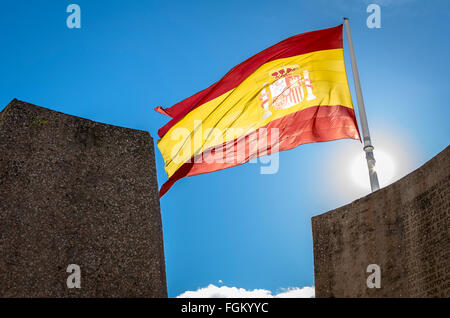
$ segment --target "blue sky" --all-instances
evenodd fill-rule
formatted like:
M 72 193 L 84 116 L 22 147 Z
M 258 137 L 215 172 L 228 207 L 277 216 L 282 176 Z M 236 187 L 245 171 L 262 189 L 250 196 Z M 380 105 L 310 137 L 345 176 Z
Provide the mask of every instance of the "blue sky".
M 157 1 L 49 0 L 43 1 L 3 0 L 1 4 L 0 35 L 0 109 L 15 98 L 63 112 L 106 123 L 149 131 L 156 141 L 158 128 L 167 122 L 168 118 L 153 111 L 154 106 L 168 107 L 215 82 L 232 67 L 261 50 L 294 34 L 339 25 L 344 15 L 350 19 L 370 127 L 377 157 L 377 149 L 384 149 L 397 167 L 391 181 L 418 167 L 447 146 L 450 135 L 448 123 L 450 112 L 446 97 L 450 82 L 449 56 L 450 2 L 409 0 L 391 1 L 324 1 Z M 334 142 L 305 145 L 280 154 L 279 172 L 272 175 L 261 175 L 259 164 L 249 164 L 209 174 L 186 178 L 178 182 L 161 200 L 169 297 L 212 284 L 248 289 L 264 289 L 277 293 L 284 288 L 314 286 L 312 243 L 310 217 L 347 203 L 365 193 L 366 189 L 357 190 L 348 175 L 348 159 L 362 147 L 356 140 L 343 140 Z M 66 28 L 66 6 L 76 2 L 81 8 L 82 29 Z M 371 3 L 381 4 L 382 29 L 368 29 L 366 6 Z M 156 157 L 159 186 L 167 180 L 161 155 L 157 150 Z M 347 70 L 353 97 L 354 93 L 347 48 L 345 43 Z

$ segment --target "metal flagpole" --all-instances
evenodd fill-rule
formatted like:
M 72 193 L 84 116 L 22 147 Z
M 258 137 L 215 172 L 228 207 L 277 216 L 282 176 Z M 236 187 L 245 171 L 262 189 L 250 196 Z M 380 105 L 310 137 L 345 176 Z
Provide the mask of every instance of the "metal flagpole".
M 359 114 L 362 130 L 364 146 L 363 150 L 365 151 L 366 157 L 369 173 L 370 183 L 372 192 L 373 192 L 379 189 L 379 184 L 377 174 L 375 168 L 375 159 L 373 153 L 374 148 L 371 142 L 369 130 L 362 93 L 360 81 L 356 61 L 352 39 L 351 34 L 349 22 L 349 18 L 344 18 L 344 23 L 346 31 L 350 54 L 354 81 L 357 99 Z

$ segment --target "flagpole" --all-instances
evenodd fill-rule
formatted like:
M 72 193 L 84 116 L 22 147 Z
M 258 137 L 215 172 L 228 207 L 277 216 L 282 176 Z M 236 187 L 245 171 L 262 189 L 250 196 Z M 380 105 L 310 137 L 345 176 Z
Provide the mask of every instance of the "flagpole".
M 375 168 L 375 159 L 373 153 L 374 148 L 371 142 L 368 124 L 361 87 L 354 49 L 353 43 L 351 35 L 350 27 L 348 18 L 344 18 L 344 23 L 346 30 L 347 37 L 351 60 L 353 76 L 355 87 L 357 99 L 359 114 L 361 125 L 363 137 L 363 141 L 364 145 L 363 150 L 365 151 L 366 157 L 369 173 L 370 183 L 372 192 L 373 192 L 379 189 L 379 184 L 377 174 Z

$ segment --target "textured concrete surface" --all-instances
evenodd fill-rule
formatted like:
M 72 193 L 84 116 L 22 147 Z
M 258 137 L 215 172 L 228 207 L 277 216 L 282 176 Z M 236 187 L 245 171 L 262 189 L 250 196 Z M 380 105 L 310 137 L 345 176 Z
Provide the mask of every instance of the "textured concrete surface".
M 161 218 L 152 138 L 147 132 L 112 126 L 60 113 L 19 101 L 14 99 L 0 114 L 0 297 L 167 297 Z M 69 275 L 66 271 L 68 264 L 78 264 L 81 268 L 81 289 L 67 289 L 66 280 Z
M 450 147 L 447 148 L 420 168 L 393 184 L 343 207 L 312 218 L 314 249 L 315 281 L 316 297 L 450 297 L 450 238 L 449 234 L 450 208 L 449 184 L 450 174 Z M 370 273 L 366 273 L 368 264 L 378 264 L 381 269 L 381 288 L 367 289 L 366 281 Z

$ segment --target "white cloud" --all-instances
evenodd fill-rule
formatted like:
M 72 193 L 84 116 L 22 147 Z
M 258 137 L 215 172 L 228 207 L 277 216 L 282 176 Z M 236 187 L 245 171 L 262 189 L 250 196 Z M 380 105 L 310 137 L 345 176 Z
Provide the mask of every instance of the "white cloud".
M 306 287 L 300 288 L 296 287 L 294 288 L 290 288 L 283 292 L 279 293 L 274 296 L 277 298 L 311 298 L 315 297 L 315 290 L 314 286 L 310 287 Z
M 301 288 L 297 287 L 293 287 L 286 289 L 279 293 L 275 294 L 268 290 L 262 289 L 247 290 L 242 288 L 223 286 L 219 287 L 212 284 L 208 286 L 194 291 L 187 291 L 176 297 L 179 298 L 311 298 L 315 296 L 315 291 L 314 287 L 305 287 Z

